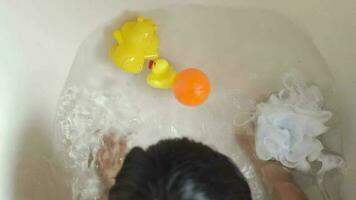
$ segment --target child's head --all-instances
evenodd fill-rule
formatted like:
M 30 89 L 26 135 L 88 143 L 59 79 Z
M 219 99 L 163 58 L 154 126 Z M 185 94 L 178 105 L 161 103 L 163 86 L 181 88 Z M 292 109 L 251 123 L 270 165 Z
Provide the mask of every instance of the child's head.
M 245 179 L 236 166 L 225 156 L 200 143 L 193 142 L 187 139 L 174 139 L 162 141 L 157 144 L 150 147 L 145 151 L 140 148 L 134 148 L 128 154 L 125 160 L 122 168 L 116 178 L 116 182 L 110 191 L 109 196 L 109 200 L 251 200 L 251 195 L 249 187 Z

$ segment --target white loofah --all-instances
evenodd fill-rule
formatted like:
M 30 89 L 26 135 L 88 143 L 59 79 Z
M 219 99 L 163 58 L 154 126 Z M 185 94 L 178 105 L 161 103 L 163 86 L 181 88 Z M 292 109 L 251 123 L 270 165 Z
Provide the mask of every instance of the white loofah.
M 319 171 L 320 175 L 327 171 L 343 165 L 343 160 L 340 156 L 322 153 L 323 146 L 317 137 L 324 133 L 329 129 L 324 125 L 332 116 L 331 112 L 322 109 L 323 99 L 320 89 L 316 86 L 308 86 L 300 75 L 295 70 L 291 73 L 285 74 L 282 79 L 284 87 L 278 94 L 271 95 L 268 101 L 257 105 L 257 111 L 259 115 L 257 119 L 256 148 L 257 156 L 263 160 L 269 160 L 274 159 L 279 161 L 288 168 L 295 168 L 302 171 L 308 171 L 310 168 L 310 162 L 319 161 L 323 164 Z

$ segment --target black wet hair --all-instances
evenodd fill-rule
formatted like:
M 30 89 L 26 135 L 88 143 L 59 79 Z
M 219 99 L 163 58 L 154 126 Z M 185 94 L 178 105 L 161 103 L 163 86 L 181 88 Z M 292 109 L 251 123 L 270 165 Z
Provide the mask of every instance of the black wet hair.
M 146 151 L 137 147 L 132 149 L 128 154 L 121 169 L 116 178 L 116 182 L 109 192 L 109 200 L 251 200 L 251 193 L 247 182 L 237 167 L 229 158 L 201 143 L 194 142 L 188 139 L 184 138 L 182 139 L 176 139 L 164 140 L 148 148 Z

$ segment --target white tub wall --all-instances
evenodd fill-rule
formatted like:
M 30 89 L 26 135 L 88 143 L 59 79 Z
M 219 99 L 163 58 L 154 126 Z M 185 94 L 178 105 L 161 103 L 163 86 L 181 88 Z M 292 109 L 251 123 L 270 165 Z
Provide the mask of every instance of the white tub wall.
M 154 5 L 172 3 L 167 1 L 122 1 L 108 0 L 104 3 L 100 1 L 81 0 L 75 1 L 35 0 L 31 1 L 19 0 L 0 0 L 0 74 L 5 76 L 0 78 L 0 91 L 1 97 L 0 106 L 0 199 L 39 199 L 42 187 L 46 187 L 45 174 L 51 172 L 44 172 L 42 176 L 43 180 L 36 180 L 24 182 L 16 181 L 24 175 L 16 172 L 27 166 L 37 169 L 47 170 L 40 160 L 38 165 L 33 160 L 51 153 L 51 148 L 48 144 L 52 133 L 51 123 L 54 115 L 57 100 L 78 47 L 81 42 L 92 30 L 118 15 L 122 7 L 135 8 L 150 7 Z M 220 3 L 224 2 L 242 7 L 248 7 L 268 9 L 285 15 L 294 21 L 310 35 L 328 63 L 343 96 L 342 101 L 345 117 L 345 133 L 344 137 L 346 157 L 349 163 L 348 174 L 345 178 L 345 199 L 350 200 L 356 195 L 356 158 L 353 153 L 356 142 L 356 126 L 353 122 L 356 118 L 356 87 L 356 58 L 356 2 L 349 0 L 332 1 L 318 0 L 305 0 L 293 1 L 273 0 L 269 1 L 247 0 L 239 1 L 215 1 Z M 20 192 L 24 195 L 13 195 Z M 17 180 L 11 175 L 16 174 Z M 29 187 L 35 191 L 30 192 Z M 203 1 L 212 3 L 213 1 Z

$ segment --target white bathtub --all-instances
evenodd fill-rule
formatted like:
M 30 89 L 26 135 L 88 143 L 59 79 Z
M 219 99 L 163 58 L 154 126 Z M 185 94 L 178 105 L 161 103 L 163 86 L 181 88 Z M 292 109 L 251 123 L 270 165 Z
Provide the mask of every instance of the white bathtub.
M 51 178 L 54 171 L 65 172 L 59 162 L 54 169 L 48 166 L 48 162 L 58 162 L 54 159 L 49 161 L 45 159 L 52 156 L 53 120 L 59 95 L 63 86 L 79 44 L 92 31 L 107 21 L 119 16 L 124 9 L 135 9 L 150 8 L 169 3 L 162 1 L 153 1 L 122 3 L 115 1 L 108 1 L 104 3 L 89 1 L 47 1 L 40 0 L 31 2 L 11 1 L 1 1 L 0 14 L 0 30 L 1 36 L 0 58 L 1 78 L 0 155 L 0 198 L 18 200 L 69 199 L 69 188 L 64 181 L 56 181 L 53 186 Z M 356 72 L 356 62 L 354 58 L 356 54 L 356 25 L 354 19 L 356 15 L 354 2 L 342 1 L 334 5 L 334 2 L 310 1 L 300 1 L 293 3 L 278 0 L 269 2 L 247 1 L 224 1 L 225 4 L 230 4 L 240 8 L 250 8 L 265 9 L 285 15 L 305 31 L 310 37 L 325 59 L 334 78 L 340 95 L 342 120 L 340 122 L 343 129 L 343 149 L 348 165 L 342 187 L 344 199 L 354 199 L 356 180 L 356 160 L 353 154 L 356 138 L 354 134 L 356 128 L 353 122 L 356 117 L 356 105 L 354 100 L 356 96 L 356 82 L 354 77 Z M 219 4 L 212 2 L 203 1 L 207 4 Z M 55 180 L 65 180 L 59 178 Z

